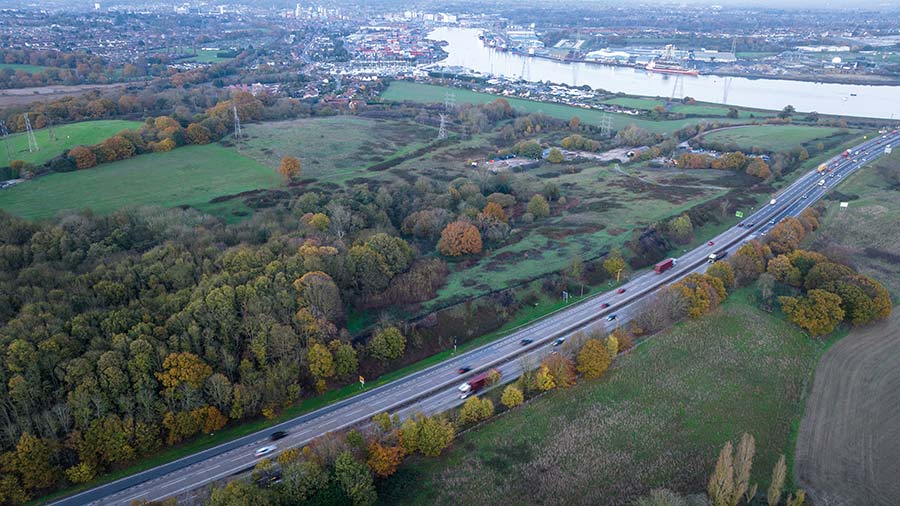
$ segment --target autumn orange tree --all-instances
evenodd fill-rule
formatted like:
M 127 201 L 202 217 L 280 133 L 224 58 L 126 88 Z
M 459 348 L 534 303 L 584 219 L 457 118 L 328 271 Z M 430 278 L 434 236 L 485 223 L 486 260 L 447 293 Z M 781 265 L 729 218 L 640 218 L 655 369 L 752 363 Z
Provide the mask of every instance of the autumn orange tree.
M 122 160 L 133 157 L 136 152 L 135 146 L 129 141 L 121 135 L 114 135 L 101 143 L 99 149 L 105 162 Z
M 774 254 L 779 254 L 788 253 L 796 249 L 805 236 L 807 231 L 799 219 L 791 217 L 783 220 L 774 226 L 767 236 L 768 240 L 768 244 Z
M 744 286 L 755 280 L 765 271 L 768 260 L 772 256 L 772 252 L 768 245 L 765 245 L 756 240 L 752 240 L 741 245 L 729 261 L 733 268 L 735 276 L 735 282 L 737 286 Z
M 822 288 L 841 297 L 841 307 L 844 311 L 846 317 L 855 325 L 864 325 L 877 320 L 882 320 L 890 316 L 892 309 L 892 304 L 888 290 L 878 282 L 866 276 L 855 274 L 851 274 L 834 281 L 823 284 Z
M 488 202 L 482 211 L 485 216 L 496 220 L 503 223 L 508 223 L 508 218 L 502 206 L 495 202 Z
M 749 175 L 757 177 L 761 179 L 767 179 L 772 176 L 771 170 L 767 163 L 760 158 L 752 158 L 750 162 L 747 164 L 746 173 Z
M 181 353 L 171 353 L 163 360 L 163 367 L 164 371 L 156 374 L 157 379 L 167 388 L 176 388 L 184 383 L 189 385 L 194 388 L 199 389 L 207 378 L 212 374 L 212 368 L 196 355 L 188 352 Z
M 372 442 L 368 448 L 368 455 L 367 464 L 377 476 L 384 478 L 394 474 L 402 462 L 405 453 L 402 446 L 384 446 L 378 442 Z
M 463 221 L 457 221 L 449 224 L 444 228 L 437 246 L 439 251 L 443 254 L 449 256 L 459 256 L 469 254 L 477 254 L 481 252 L 482 248 L 482 240 L 481 235 L 477 228 L 470 223 Z
M 301 172 L 301 163 L 299 159 L 291 156 L 284 156 L 281 161 L 279 172 L 285 179 L 289 181 L 297 177 Z
M 196 145 L 208 144 L 211 140 L 211 133 L 207 127 L 197 123 L 190 123 L 186 130 L 186 134 L 191 143 Z
M 97 163 L 97 159 L 94 151 L 87 147 L 83 146 L 76 146 L 68 151 L 68 158 L 73 161 L 77 169 L 81 170 L 94 167 Z
M 542 365 L 552 378 L 555 385 L 562 388 L 567 388 L 575 385 L 576 380 L 575 373 L 575 367 L 571 360 L 559 353 L 555 353 L 548 356 L 542 361 Z
M 577 370 L 587 379 L 593 379 L 600 378 L 607 370 L 611 362 L 609 350 L 605 344 L 599 339 L 594 338 L 587 341 L 579 352 L 577 359 Z
M 721 280 L 726 290 L 731 290 L 735 285 L 735 280 L 734 269 L 730 263 L 722 261 L 718 261 L 709 266 L 706 272 L 710 276 L 715 277 Z
M 783 296 L 778 298 L 783 310 L 790 320 L 813 335 L 818 336 L 830 333 L 844 319 L 844 311 L 841 307 L 841 297 L 825 290 L 815 289 L 809 291 L 805 297 L 793 297 Z
M 707 274 L 692 273 L 672 285 L 672 288 L 682 293 L 689 302 L 688 317 L 697 318 L 717 307 L 727 296 L 727 292 L 721 279 Z

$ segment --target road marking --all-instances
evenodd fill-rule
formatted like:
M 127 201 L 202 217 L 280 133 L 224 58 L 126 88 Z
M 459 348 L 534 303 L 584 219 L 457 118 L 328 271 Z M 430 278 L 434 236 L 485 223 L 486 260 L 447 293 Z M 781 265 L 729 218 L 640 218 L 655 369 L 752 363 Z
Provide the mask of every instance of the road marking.
M 148 494 L 148 492 L 146 491 L 128 497 L 123 499 L 123 501 L 131 503 L 130 502 L 140 497 Z

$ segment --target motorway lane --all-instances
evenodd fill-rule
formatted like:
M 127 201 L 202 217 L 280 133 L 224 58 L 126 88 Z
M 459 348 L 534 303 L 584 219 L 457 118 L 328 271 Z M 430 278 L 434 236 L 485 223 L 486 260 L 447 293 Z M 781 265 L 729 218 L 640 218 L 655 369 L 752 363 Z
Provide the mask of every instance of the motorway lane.
M 777 198 L 786 199 L 796 198 L 791 204 L 770 218 L 769 222 L 763 222 L 748 238 L 764 235 L 781 220 L 790 216 L 796 216 L 819 200 L 829 190 L 870 161 L 878 158 L 883 151 L 874 154 L 871 150 L 868 155 L 861 155 L 857 164 L 850 159 L 837 161 L 832 171 L 825 174 L 813 173 L 797 181 L 791 191 L 785 191 Z M 404 418 L 419 412 L 433 414 L 446 411 L 464 403 L 455 388 L 449 388 L 401 409 L 398 413 Z M 499 386 L 512 382 L 527 369 L 536 369 L 543 358 L 557 349 L 551 342 L 537 348 L 525 357 L 496 366 L 503 376 Z M 611 331 L 618 325 L 626 323 L 635 316 L 646 299 L 640 298 L 616 311 L 617 321 L 611 322 L 602 319 L 577 332 L 598 328 L 602 331 Z M 764 210 L 751 215 L 745 223 L 751 223 L 764 215 Z M 705 272 L 710 263 L 703 263 L 691 270 L 700 273 Z M 728 248 L 728 253 L 732 254 L 744 243 L 740 242 Z M 822 187 L 817 183 L 824 178 L 826 182 Z M 710 248 L 719 252 L 717 245 Z M 570 339 L 574 332 L 565 336 Z
M 219 446 L 169 464 L 51 503 L 64 506 L 87 504 L 128 505 L 133 499 L 156 500 L 177 495 L 251 467 L 260 459 L 253 455 L 255 449 L 268 443 L 268 435 L 277 430 L 289 430 L 289 436 L 277 442 L 278 451 L 301 445 L 326 432 L 338 430 L 367 420 L 376 413 L 384 411 L 410 414 L 420 410 L 429 413 L 440 411 L 460 403 L 455 388 L 470 375 L 498 364 L 504 375 L 504 381 L 511 381 L 521 372 L 523 362 L 517 358 L 527 351 L 528 363 L 536 365 L 556 337 L 569 335 L 590 325 L 606 325 L 604 321 L 594 322 L 609 313 L 617 313 L 621 322 L 627 321 L 633 312 L 635 304 L 643 295 L 692 271 L 705 269 L 707 256 L 724 248 L 733 250 L 749 236 L 765 233 L 771 226 L 767 221 L 798 213 L 810 205 L 839 180 L 829 180 L 825 189 L 815 186 L 821 176 L 814 171 L 803 176 L 775 196 L 776 205 L 765 205 L 744 220 L 755 225 L 752 231 L 734 226 L 714 238 L 715 246 L 701 246 L 678 258 L 678 264 L 662 275 L 649 271 L 624 284 L 625 293 L 604 293 L 561 311 L 493 343 L 463 354 L 432 367 L 266 430 Z M 829 163 L 837 166 L 836 173 L 848 174 L 883 153 L 884 143 L 897 144 L 900 134 L 892 134 L 888 140 L 877 138 L 855 147 L 853 151 L 861 151 L 856 164 L 850 159 L 834 158 Z M 470 374 L 462 377 L 455 371 L 462 366 L 474 367 Z M 534 339 L 533 344 L 524 347 L 518 342 L 524 338 Z M 602 303 L 611 304 L 608 309 L 601 308 Z M 800 199 L 804 192 L 810 198 Z

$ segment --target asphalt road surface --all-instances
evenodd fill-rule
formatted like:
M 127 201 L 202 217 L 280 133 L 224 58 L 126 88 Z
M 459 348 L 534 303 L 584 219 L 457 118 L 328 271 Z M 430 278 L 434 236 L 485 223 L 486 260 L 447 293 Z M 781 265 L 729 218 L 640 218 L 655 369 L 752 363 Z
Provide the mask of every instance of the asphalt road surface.
M 610 330 L 630 319 L 645 296 L 691 272 L 705 271 L 709 254 L 725 250 L 732 252 L 744 242 L 765 234 L 782 218 L 797 215 L 816 201 L 848 175 L 883 154 L 885 145 L 898 145 L 900 133 L 894 132 L 884 136 L 879 136 L 853 148 L 849 157 L 835 157 L 828 162 L 829 171 L 822 175 L 812 170 L 773 197 L 776 203 L 765 205 L 743 220 L 746 226 L 730 228 L 712 239 L 713 245 L 705 244 L 679 257 L 676 266 L 661 274 L 650 271 L 638 276 L 623 285 L 624 293 L 614 291 L 601 294 L 558 312 L 492 343 L 457 356 L 429 368 L 267 429 L 169 463 L 51 503 L 60 506 L 71 506 L 88 504 L 127 505 L 136 500 L 158 500 L 182 494 L 204 485 L 251 468 L 260 458 L 254 454 L 259 447 L 274 443 L 278 448 L 264 458 L 272 458 L 285 449 L 301 446 L 317 436 L 366 421 L 379 412 L 400 413 L 404 418 L 420 411 L 429 414 L 444 411 L 462 403 L 457 387 L 472 375 L 492 367 L 500 369 L 504 383 L 514 380 L 526 368 L 535 368 L 543 356 L 558 348 L 553 345 L 557 339 L 594 327 Z M 273 443 L 268 439 L 274 431 L 288 431 L 288 436 Z M 464 365 L 472 369 L 462 376 L 456 370 Z M 606 321 L 609 314 L 616 314 L 616 320 Z M 531 343 L 523 345 L 522 339 L 531 339 Z

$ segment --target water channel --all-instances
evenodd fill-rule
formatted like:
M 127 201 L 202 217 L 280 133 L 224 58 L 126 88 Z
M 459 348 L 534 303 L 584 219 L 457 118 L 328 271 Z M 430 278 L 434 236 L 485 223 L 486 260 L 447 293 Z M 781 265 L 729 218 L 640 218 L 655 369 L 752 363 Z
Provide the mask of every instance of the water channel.
M 900 119 L 900 86 L 875 86 L 822 83 L 775 79 L 734 77 L 729 78 L 713 75 L 683 76 L 680 83 L 676 83 L 676 77 L 635 68 L 588 63 L 569 63 L 503 52 L 484 46 L 478 36 L 482 30 L 470 28 L 441 27 L 436 29 L 429 35 L 430 39 L 447 41 L 448 56 L 441 64 L 462 66 L 483 73 L 532 81 L 544 81 L 579 86 L 587 84 L 593 88 L 636 95 L 670 97 L 689 96 L 701 101 L 765 109 L 779 110 L 790 103 L 799 111 L 817 111 L 821 113 L 851 116 Z

